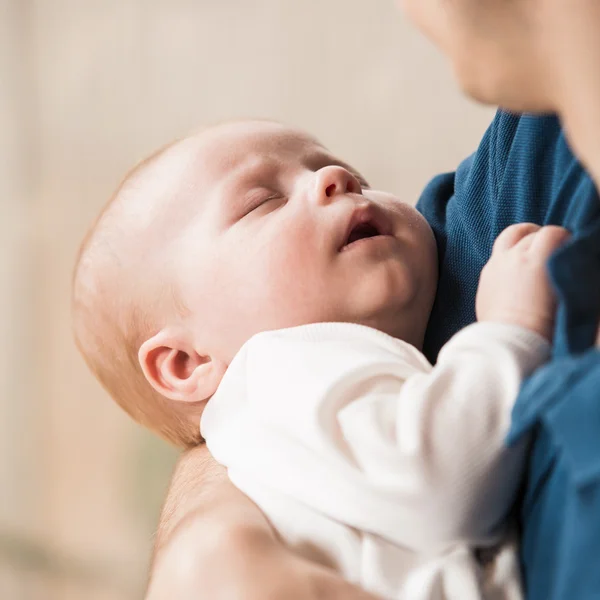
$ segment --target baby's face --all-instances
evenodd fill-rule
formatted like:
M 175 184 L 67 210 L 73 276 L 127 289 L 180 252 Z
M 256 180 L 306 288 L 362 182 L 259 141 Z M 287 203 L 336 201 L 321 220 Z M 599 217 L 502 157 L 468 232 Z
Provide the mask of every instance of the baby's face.
M 191 313 L 185 322 L 203 346 L 228 363 L 244 342 L 257 332 L 317 322 L 346 321 L 370 326 L 420 345 L 437 285 L 437 255 L 432 231 L 415 208 L 386 193 L 369 189 L 358 173 L 335 157 L 308 135 L 271 122 L 243 122 L 220 126 L 201 135 L 192 155 L 184 192 L 189 196 L 189 219 L 173 250 L 172 262 L 180 297 Z

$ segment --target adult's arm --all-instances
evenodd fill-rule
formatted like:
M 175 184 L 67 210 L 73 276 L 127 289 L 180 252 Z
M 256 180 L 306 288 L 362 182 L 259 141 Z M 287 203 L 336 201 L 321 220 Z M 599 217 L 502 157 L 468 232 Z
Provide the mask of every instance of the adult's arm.
M 525 596 L 533 600 L 584 599 L 600 597 L 600 582 L 596 568 L 600 535 L 600 405 L 598 391 L 600 387 L 600 352 L 593 347 L 584 353 L 562 357 L 542 368 L 526 383 L 513 416 L 512 440 L 518 439 L 522 432 L 535 430 L 536 439 L 529 462 L 529 474 L 520 509 L 520 517 L 522 526 L 521 557 L 524 568 Z
M 205 446 L 199 446 L 184 453 L 177 465 L 162 513 L 156 538 L 154 556 L 146 600 L 216 600 L 233 598 L 242 600 L 375 600 L 372 596 L 342 580 L 331 570 L 297 556 L 287 549 L 276 535 L 259 509 L 229 482 L 224 469 L 213 460 Z

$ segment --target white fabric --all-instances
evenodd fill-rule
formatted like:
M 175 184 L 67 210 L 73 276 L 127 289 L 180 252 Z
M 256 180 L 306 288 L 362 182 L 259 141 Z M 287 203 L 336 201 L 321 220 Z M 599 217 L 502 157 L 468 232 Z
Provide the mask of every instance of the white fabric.
M 323 323 L 258 334 L 239 351 L 202 416 L 201 431 L 215 459 L 227 467 L 231 481 L 259 505 L 285 540 L 296 549 L 335 567 L 348 579 L 385 598 L 420 600 L 520 598 L 520 589 L 514 545 L 507 531 L 508 514 L 520 481 L 526 447 L 525 442 L 509 449 L 503 444 L 521 381 L 549 356 L 549 344 L 536 334 L 514 326 L 481 322 L 465 328 L 445 345 L 434 368 L 416 348 L 373 329 L 353 324 Z M 485 565 L 476 559 L 475 548 L 498 548 Z

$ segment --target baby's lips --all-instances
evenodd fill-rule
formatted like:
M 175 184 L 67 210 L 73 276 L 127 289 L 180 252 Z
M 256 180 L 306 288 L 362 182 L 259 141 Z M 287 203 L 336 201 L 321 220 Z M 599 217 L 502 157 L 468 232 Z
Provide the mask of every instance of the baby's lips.
M 370 203 L 363 203 L 355 208 L 351 214 L 345 229 L 344 235 L 338 249 L 341 250 L 350 243 L 356 239 L 361 239 L 365 237 L 372 237 L 378 235 L 391 235 L 391 228 L 389 223 L 380 210 Z

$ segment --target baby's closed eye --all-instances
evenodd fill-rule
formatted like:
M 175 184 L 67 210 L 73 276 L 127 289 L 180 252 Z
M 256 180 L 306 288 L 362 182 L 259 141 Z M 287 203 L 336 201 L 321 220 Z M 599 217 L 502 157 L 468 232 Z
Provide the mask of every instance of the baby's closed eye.
M 273 201 L 282 201 L 285 199 L 281 193 L 271 189 L 264 188 L 260 188 L 251 191 L 246 197 L 241 214 L 241 218 L 245 217 L 253 213 L 257 213 L 257 211 L 266 212 L 276 208 L 276 206 L 272 206 Z

